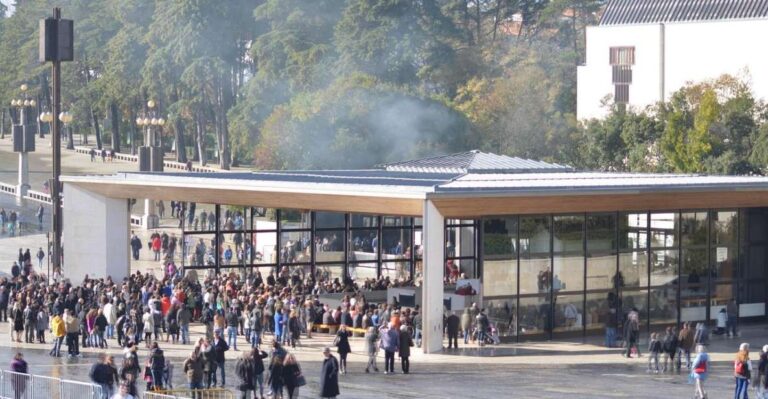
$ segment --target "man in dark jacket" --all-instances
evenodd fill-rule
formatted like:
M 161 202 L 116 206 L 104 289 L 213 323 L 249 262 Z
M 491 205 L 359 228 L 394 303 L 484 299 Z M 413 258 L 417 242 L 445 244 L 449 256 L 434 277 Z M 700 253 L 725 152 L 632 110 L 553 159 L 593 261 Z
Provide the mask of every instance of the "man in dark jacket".
M 152 381 L 154 389 L 162 389 L 163 385 L 163 379 L 165 367 L 165 360 L 163 351 L 159 347 L 158 342 L 153 342 L 151 346 L 150 357 L 150 368 L 152 376 Z
M 450 316 L 447 317 L 446 322 L 446 327 L 448 338 L 448 346 L 449 350 L 452 347 L 458 349 L 458 335 L 460 324 L 460 318 L 453 311 Z
M 216 363 L 217 367 L 221 372 L 221 386 L 224 387 L 226 382 L 225 377 L 225 352 L 229 350 L 229 347 L 225 340 L 221 336 L 221 334 L 217 331 L 215 334 L 214 340 L 212 344 L 213 357 Z
M 247 351 L 242 353 L 242 357 L 238 359 L 235 369 L 236 374 L 240 381 L 237 388 L 241 393 L 241 399 L 248 399 L 248 391 L 252 390 L 256 387 L 253 386 L 254 376 L 254 362 L 250 352 Z
M 323 398 L 336 398 L 340 393 L 338 381 L 339 369 L 339 364 L 337 359 L 332 355 L 329 347 L 325 347 L 323 350 L 324 359 L 321 370 L 320 387 L 320 396 Z
M 113 367 L 108 364 L 108 360 L 106 355 L 102 354 L 97 361 L 91 368 L 89 375 L 93 383 L 100 385 L 102 388 L 102 397 L 107 399 L 111 397 L 112 393 L 111 391 L 116 380 L 117 374 Z

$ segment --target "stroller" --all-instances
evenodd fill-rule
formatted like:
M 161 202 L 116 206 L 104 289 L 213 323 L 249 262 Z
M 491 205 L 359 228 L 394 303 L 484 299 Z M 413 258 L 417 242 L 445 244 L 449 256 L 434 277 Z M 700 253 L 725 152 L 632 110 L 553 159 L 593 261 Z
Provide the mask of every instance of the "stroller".
M 491 324 L 488 329 L 483 336 L 483 340 L 479 343 L 481 346 L 486 345 L 494 345 L 500 342 L 497 329 Z M 472 332 L 472 340 L 477 342 L 479 334 L 479 329 L 476 327 Z

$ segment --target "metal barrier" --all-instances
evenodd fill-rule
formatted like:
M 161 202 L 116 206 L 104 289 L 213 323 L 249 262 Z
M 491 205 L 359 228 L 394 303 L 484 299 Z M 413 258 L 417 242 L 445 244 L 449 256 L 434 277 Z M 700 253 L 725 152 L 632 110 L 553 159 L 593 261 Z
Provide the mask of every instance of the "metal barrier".
M 144 393 L 144 399 L 234 399 L 235 395 L 229 390 L 224 388 L 193 389 L 185 389 L 181 388 L 179 389 L 152 391 L 148 391 Z
M 38 191 L 28 190 L 27 194 L 24 198 L 34 201 L 44 203 L 49 205 L 52 204 L 52 200 L 50 194 Z
M 192 172 L 215 173 L 225 173 L 231 171 L 208 167 L 192 165 Z M 164 163 L 164 167 L 168 169 L 173 169 L 183 171 L 187 171 L 187 165 L 183 163 L 165 160 Z M 121 153 L 115 153 L 114 158 L 115 159 L 134 163 L 138 163 L 138 157 L 139 156 Z M 91 147 L 80 146 L 76 146 L 74 151 L 79 154 L 90 155 Z M 96 150 L 96 156 L 100 158 L 100 150 Z
M 39 398 L 54 399 L 68 399 L 72 398 L 83 399 L 102 399 L 102 390 L 101 386 L 89 383 L 66 380 L 47 376 L 24 374 L 11 371 L 0 371 L 0 398 L 11 397 L 17 399 L 35 399 Z
M 16 195 L 16 186 L 14 185 L 9 184 L 0 182 L 0 192 L 9 194 L 14 195 Z

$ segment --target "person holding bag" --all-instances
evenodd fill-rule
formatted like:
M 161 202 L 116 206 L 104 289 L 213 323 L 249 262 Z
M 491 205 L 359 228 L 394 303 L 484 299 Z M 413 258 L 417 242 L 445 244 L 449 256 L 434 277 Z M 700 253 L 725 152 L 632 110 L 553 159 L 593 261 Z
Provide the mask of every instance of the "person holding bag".
M 306 381 L 298 364 L 294 355 L 289 353 L 285 358 L 282 370 L 284 387 L 286 388 L 288 395 L 287 399 L 297 399 L 299 396 L 299 387 L 306 385 Z
M 251 353 L 246 351 L 247 352 L 243 352 L 242 357 L 238 361 L 235 368 L 236 374 L 241 382 L 238 386 L 238 390 L 241 391 L 241 399 L 248 399 L 248 391 L 254 390 L 253 382 L 254 378 L 254 371 L 255 373 L 253 358 Z
M 752 368 L 751 360 L 749 358 L 749 343 L 742 343 L 739 348 L 734 361 L 734 375 L 736 384 L 735 389 L 734 399 L 748 399 L 748 391 Z
M 694 398 L 699 399 L 707 399 L 706 393 L 704 390 L 703 384 L 706 380 L 708 376 L 709 362 L 709 357 L 705 350 L 705 346 L 700 344 L 696 347 L 697 355 L 692 364 L 692 370 L 689 378 L 695 385 L 695 394 Z
M 345 324 L 341 324 L 336 336 L 334 340 L 334 345 L 337 347 L 337 351 L 339 355 L 340 372 L 342 375 L 346 374 L 347 368 L 347 356 L 351 351 L 351 347 L 348 339 L 352 334 L 347 330 L 347 326 Z

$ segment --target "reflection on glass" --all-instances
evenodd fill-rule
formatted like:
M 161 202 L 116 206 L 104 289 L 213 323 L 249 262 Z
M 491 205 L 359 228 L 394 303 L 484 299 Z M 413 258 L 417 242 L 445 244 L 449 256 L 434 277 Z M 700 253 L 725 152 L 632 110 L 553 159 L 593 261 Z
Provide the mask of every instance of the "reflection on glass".
M 321 287 L 321 291 L 328 292 L 340 292 L 343 287 L 344 279 L 343 272 L 344 268 L 342 264 L 333 264 L 331 265 L 321 264 L 316 265 L 315 278 Z
M 512 337 L 516 336 L 517 327 L 516 324 L 516 297 L 509 297 L 507 298 L 488 300 L 484 301 L 484 304 L 489 321 L 498 331 L 499 337 Z
M 483 222 L 483 243 L 484 259 L 512 259 L 517 257 L 517 217 L 509 217 L 507 218 L 501 218 L 485 219 Z
M 553 262 L 554 272 L 552 286 L 554 291 L 565 291 L 569 292 L 580 291 L 584 290 L 584 259 L 583 255 L 568 256 L 562 255 L 554 255 Z
M 617 270 L 617 261 L 615 253 L 608 255 L 592 255 L 587 258 L 587 290 L 596 290 L 601 289 L 605 290 L 614 288 L 613 280 Z
M 619 232 L 619 248 L 623 250 L 632 249 L 639 249 L 647 247 L 648 231 L 648 217 L 647 213 L 620 213 L 618 226 Z
M 367 279 L 371 279 L 375 280 L 378 276 L 377 275 L 377 266 L 376 262 L 366 262 L 362 263 L 353 263 L 349 265 L 349 278 L 359 284 L 361 284 Z
M 403 259 L 398 261 L 383 262 L 381 272 L 382 276 L 387 277 L 394 282 L 402 282 L 410 280 L 410 263 L 407 259 Z
M 545 216 L 539 217 L 520 217 L 520 256 L 523 258 L 544 255 L 549 255 L 550 251 L 550 242 L 551 234 L 549 222 L 549 218 Z
M 183 226 L 185 231 L 215 231 L 216 225 L 215 205 L 211 204 L 194 203 L 190 202 L 175 202 L 175 208 L 172 216 L 179 220 L 179 227 L 181 227 L 181 222 L 183 219 Z
M 215 266 L 216 260 L 216 243 L 215 234 L 184 234 L 184 246 L 183 255 L 185 258 L 185 266 L 207 266 L 211 267 Z
M 611 278 L 615 288 L 630 287 L 646 287 L 648 284 L 648 256 L 646 251 L 636 251 L 632 252 L 619 254 L 619 273 Z
M 583 293 L 576 295 L 556 295 L 554 306 L 554 338 L 578 336 L 580 337 L 582 334 L 584 320 L 583 303 Z
M 348 245 L 350 261 L 367 261 L 375 263 L 378 258 L 377 254 L 378 242 L 377 230 L 352 230 L 350 233 L 350 241 Z
M 315 212 L 315 229 L 336 228 L 343 229 L 345 225 L 345 220 L 346 216 L 344 213 L 324 212 Z
M 290 209 L 282 209 L 280 212 L 280 224 L 282 229 L 308 229 L 311 227 L 310 218 L 310 213 L 305 211 Z
M 247 229 L 247 219 L 246 209 L 242 207 L 224 206 L 220 206 L 220 213 L 221 217 L 220 224 L 220 229 L 223 231 L 242 231 Z
M 718 212 L 712 212 L 711 218 L 712 228 L 711 238 L 712 236 L 712 244 L 716 246 L 727 246 L 736 244 L 737 239 L 738 213 L 735 211 L 716 211 Z
M 644 330 L 648 320 L 648 311 L 647 302 L 648 290 L 624 290 L 621 295 L 619 301 L 621 308 L 621 317 L 622 323 L 631 310 L 635 310 L 639 313 L 640 328 L 641 334 Z
M 344 230 L 324 230 L 320 231 L 316 231 L 315 242 L 315 258 L 316 262 L 327 262 L 331 261 L 338 262 L 344 260 Z
M 616 247 L 616 214 L 597 214 L 595 215 L 587 215 L 586 222 L 587 238 L 587 250 L 589 253 L 602 252 L 608 252 L 615 253 Z
M 401 257 L 407 253 L 410 259 L 411 245 L 411 229 L 406 229 L 388 228 L 382 230 L 382 260 L 395 259 Z
M 711 274 L 713 279 L 720 282 L 733 280 L 737 278 L 736 273 L 736 248 L 725 246 L 719 246 L 711 249 L 710 258 L 712 262 L 712 267 Z
M 678 213 L 651 213 L 650 218 L 651 246 L 654 248 L 673 248 L 677 246 L 677 233 Z
M 260 232 L 258 233 L 253 233 L 252 238 L 253 242 L 252 247 L 254 252 L 253 255 L 253 263 L 260 264 L 276 264 L 278 255 L 277 246 L 277 232 Z
M 252 219 L 251 230 L 277 230 L 276 213 L 276 209 L 272 208 L 268 208 L 252 207 L 251 210 L 253 216 Z
M 681 321 L 702 321 L 706 319 L 707 287 L 709 279 L 707 273 L 707 250 L 704 248 L 688 249 L 684 248 L 682 251 L 682 257 L 680 266 L 681 270 L 681 279 L 682 285 L 680 294 L 681 300 Z
M 410 226 L 413 219 L 409 217 L 389 216 L 384 216 L 383 219 L 383 227 L 406 226 Z
M 583 253 L 584 225 L 584 217 L 579 215 L 573 216 L 553 216 L 553 251 L 556 253 L 560 252 Z
M 651 264 L 652 266 L 650 286 L 662 286 L 670 284 L 676 284 L 678 276 L 678 250 L 654 250 L 652 253 Z
M 515 295 L 517 292 L 517 260 L 484 260 L 483 267 L 484 296 L 500 296 Z
M 295 263 L 305 263 L 311 261 L 311 257 L 310 232 L 299 232 L 283 231 L 280 238 L 281 248 L 279 248 L 279 255 L 280 263 L 284 264 Z
M 446 243 L 446 256 L 450 258 L 453 257 L 473 257 L 475 252 L 474 226 L 466 226 L 464 227 L 450 227 L 446 228 L 446 235 L 445 239 Z
M 351 214 L 351 228 L 374 228 L 378 226 L 378 217 L 374 215 L 358 214 Z
M 551 287 L 550 268 L 550 258 L 539 258 L 535 259 L 520 259 L 520 294 L 548 293 Z
M 519 312 L 519 325 L 520 335 L 529 338 L 548 339 L 552 329 L 552 320 L 551 309 L 548 296 L 535 296 L 533 297 L 521 297 L 519 301 L 520 305 Z
M 655 287 L 650 289 L 650 300 L 649 311 L 650 321 L 652 325 L 676 325 L 677 321 L 677 285 L 671 283 Z
M 611 313 L 611 303 L 616 303 L 615 294 L 606 292 L 600 292 L 596 293 L 586 293 L 586 300 L 585 322 L 588 332 L 593 331 L 604 331 L 605 327 L 610 323 L 617 326 L 618 320 L 618 315 L 615 311 Z M 609 295 L 613 298 L 609 302 Z
M 681 214 L 681 223 L 682 245 L 685 247 L 707 245 L 707 212 L 685 212 Z

